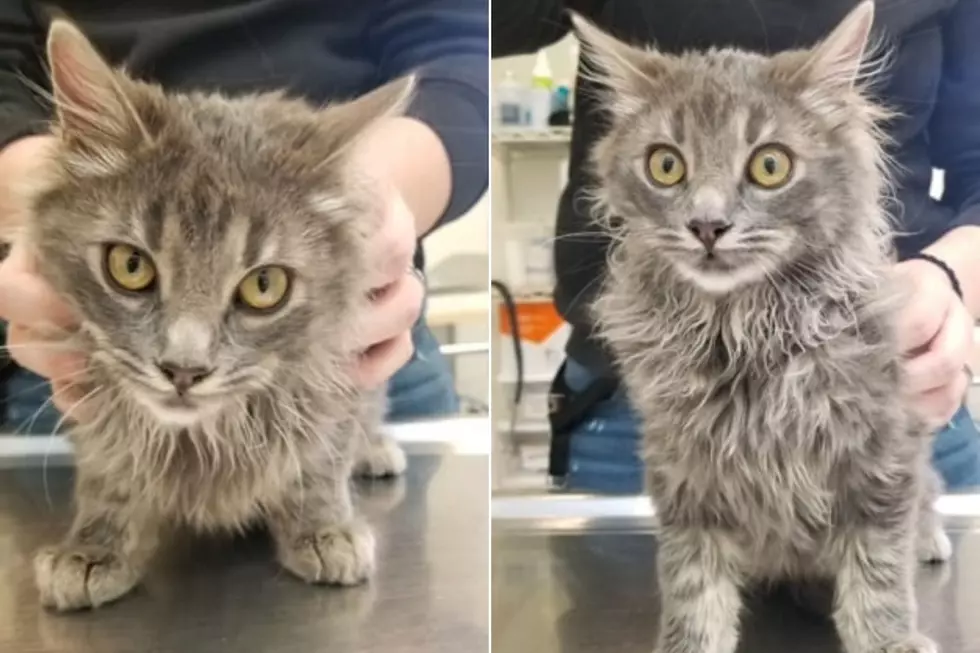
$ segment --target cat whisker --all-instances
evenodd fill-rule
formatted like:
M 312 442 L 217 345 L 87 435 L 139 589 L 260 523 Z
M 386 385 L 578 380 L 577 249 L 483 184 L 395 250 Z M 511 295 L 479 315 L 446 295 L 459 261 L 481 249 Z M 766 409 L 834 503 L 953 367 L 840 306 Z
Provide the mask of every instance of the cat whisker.
M 36 391 L 46 386 L 56 383 L 62 382 L 88 374 L 91 370 L 85 369 L 57 377 L 43 380 L 26 388 L 22 389 L 17 392 L 7 395 L 6 398 L 8 400 L 20 397 L 28 393 Z
M 42 461 L 42 482 L 44 491 L 45 499 L 49 509 L 53 509 L 53 503 L 51 498 L 47 472 L 50 455 L 52 449 L 53 439 L 46 448 Z M 98 386 L 92 390 L 74 403 L 63 413 L 53 430 L 53 434 L 57 434 L 60 428 L 69 417 L 74 410 L 99 392 L 103 390 L 103 386 Z

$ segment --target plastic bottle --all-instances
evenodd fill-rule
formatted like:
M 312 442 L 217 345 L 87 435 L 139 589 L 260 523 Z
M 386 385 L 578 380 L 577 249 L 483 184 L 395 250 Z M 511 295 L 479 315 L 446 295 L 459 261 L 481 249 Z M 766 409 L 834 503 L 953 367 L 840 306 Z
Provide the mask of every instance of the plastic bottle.
M 549 121 L 549 125 L 554 126 L 569 126 L 571 118 L 570 110 L 571 102 L 571 96 L 570 83 L 566 80 L 561 80 L 556 84 L 552 93 Z
M 548 128 L 551 109 L 551 98 L 552 74 L 549 62 L 545 50 L 540 50 L 537 55 L 536 62 L 532 72 L 531 88 L 528 94 L 529 102 L 530 128 L 544 130 Z
M 499 125 L 505 127 L 518 127 L 522 125 L 524 118 L 523 102 L 524 88 L 516 79 L 512 71 L 507 69 L 503 80 L 497 87 L 495 94 L 497 109 L 497 120 Z

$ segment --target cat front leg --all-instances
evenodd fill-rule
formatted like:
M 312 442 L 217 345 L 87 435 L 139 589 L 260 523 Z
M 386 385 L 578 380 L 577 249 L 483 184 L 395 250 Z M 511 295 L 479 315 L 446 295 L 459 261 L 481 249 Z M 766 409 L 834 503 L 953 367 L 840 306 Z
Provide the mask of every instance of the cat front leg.
M 912 553 L 914 533 L 866 525 L 852 530 L 844 536 L 842 562 L 837 575 L 834 620 L 846 653 L 936 653 L 939 649 L 932 641 L 918 633 L 916 623 L 916 607 L 913 582 L 914 559 Z
M 358 442 L 354 473 L 359 476 L 374 478 L 382 478 L 402 475 L 407 467 L 407 460 L 404 452 L 399 445 L 385 430 L 383 424 L 387 407 L 386 388 L 369 394 L 363 398 L 357 422 L 358 431 L 361 435 Z
M 130 493 L 124 488 L 110 485 L 99 478 L 88 477 L 80 470 L 76 490 L 76 514 L 71 530 L 61 544 L 40 550 L 34 560 L 35 579 L 43 606 L 62 611 L 68 611 L 100 606 L 118 599 L 134 588 L 142 578 L 147 565 L 158 544 L 158 518 L 130 500 Z
M 349 489 L 350 466 L 332 462 L 324 462 L 317 470 L 310 464 L 294 487 L 279 505 L 268 509 L 268 523 L 276 545 L 278 558 L 283 567 L 303 580 L 315 584 L 355 585 L 366 581 L 373 573 L 375 566 L 375 539 L 369 526 L 355 516 Z
M 952 556 L 953 548 L 951 541 L 945 531 L 941 515 L 936 510 L 935 503 L 942 491 L 942 479 L 927 461 L 924 476 L 925 480 L 922 489 L 917 524 L 916 552 L 920 562 L 934 564 L 945 562 Z
M 739 621 L 742 604 L 740 589 L 742 578 L 737 550 L 725 535 L 710 530 L 686 527 L 681 529 L 665 526 L 660 537 L 658 556 L 659 579 L 661 596 L 661 614 L 657 653 L 734 653 L 737 646 Z
M 364 438 L 359 447 L 357 463 L 354 469 L 355 475 L 371 478 L 384 478 L 398 476 L 404 473 L 407 466 L 407 460 L 404 452 L 396 441 L 379 426 L 365 431 Z

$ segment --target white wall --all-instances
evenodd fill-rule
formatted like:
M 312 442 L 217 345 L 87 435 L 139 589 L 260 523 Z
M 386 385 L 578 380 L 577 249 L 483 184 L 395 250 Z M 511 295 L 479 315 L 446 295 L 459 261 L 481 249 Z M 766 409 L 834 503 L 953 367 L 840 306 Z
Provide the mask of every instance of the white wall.
M 467 283 L 475 291 L 482 290 L 486 292 L 490 251 L 489 241 L 490 213 L 489 193 L 485 196 L 465 215 L 433 233 L 423 242 L 426 259 L 426 271 L 431 287 L 456 286 L 460 282 L 447 273 L 441 273 L 441 268 L 452 264 L 452 259 L 462 256 L 469 257 L 465 276 Z M 453 359 L 457 390 L 461 395 L 474 398 L 484 403 L 489 403 L 489 357 L 485 354 L 470 354 Z M 489 342 L 488 315 L 485 319 L 461 324 L 456 327 L 455 340 L 460 343 Z

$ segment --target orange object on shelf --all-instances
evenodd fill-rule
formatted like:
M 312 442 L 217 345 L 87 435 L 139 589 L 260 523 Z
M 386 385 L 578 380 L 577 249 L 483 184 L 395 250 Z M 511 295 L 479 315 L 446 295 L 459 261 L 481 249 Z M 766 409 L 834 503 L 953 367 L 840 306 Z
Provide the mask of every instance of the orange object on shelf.
M 555 335 L 565 324 L 552 301 L 547 299 L 540 300 L 525 300 L 516 302 L 516 314 L 519 326 L 518 330 L 521 340 L 542 344 Z M 512 336 L 513 331 L 508 313 L 505 306 L 498 306 L 500 331 L 501 335 Z

